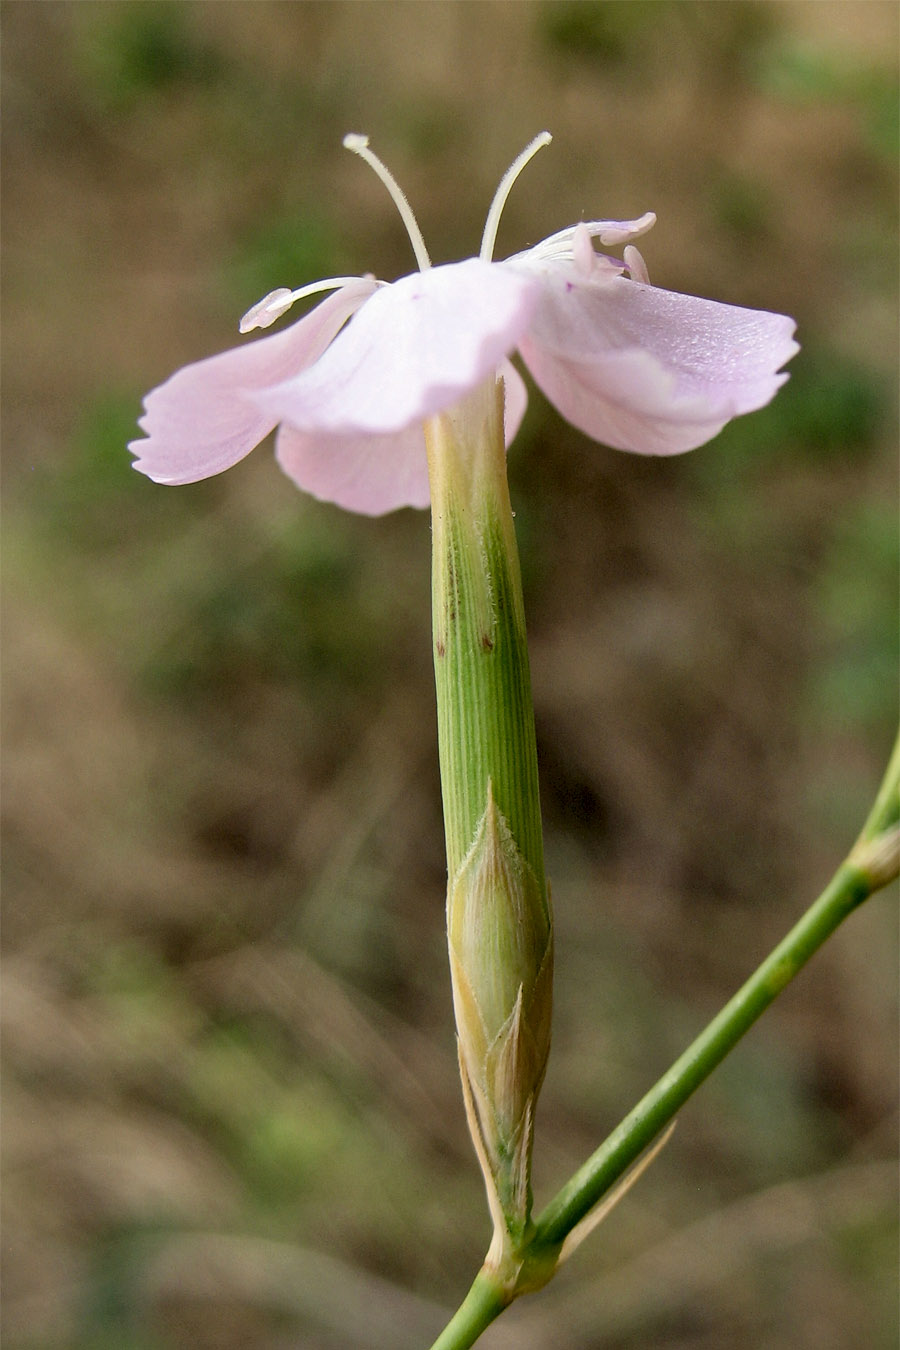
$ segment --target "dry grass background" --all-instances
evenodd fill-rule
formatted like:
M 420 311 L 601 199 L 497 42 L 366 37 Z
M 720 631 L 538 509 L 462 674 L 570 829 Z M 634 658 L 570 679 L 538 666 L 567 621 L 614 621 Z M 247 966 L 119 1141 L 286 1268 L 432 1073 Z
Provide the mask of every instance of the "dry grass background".
M 589 445 L 535 397 L 510 465 L 525 575 L 558 955 L 556 1038 L 541 1108 L 534 1180 L 540 1202 L 598 1143 L 811 899 L 849 844 L 887 757 L 895 715 L 897 8 L 890 3 L 121 3 L 13 3 L 3 5 L 5 610 L 4 1319 L 9 1346 L 29 1350 L 423 1347 L 469 1282 L 489 1234 L 458 1095 L 442 928 L 443 866 L 428 623 L 428 519 L 409 511 L 372 523 L 307 500 L 282 478 L 266 448 L 213 482 L 164 490 L 131 473 L 125 452 L 143 392 L 181 363 L 232 344 L 242 311 L 269 288 L 347 270 L 399 276 L 413 265 L 395 212 L 373 175 L 339 148 L 345 130 L 366 130 L 409 192 L 436 260 L 472 253 L 495 182 L 522 145 L 544 125 L 556 136 L 516 187 L 501 228 L 501 255 L 586 215 L 660 215 L 644 252 L 658 284 L 796 314 L 804 347 L 776 404 L 680 461 L 643 461 Z M 484 1345 L 587 1350 L 776 1350 L 896 1345 L 897 932 L 892 897 L 881 896 L 850 922 L 691 1104 L 662 1160 L 551 1287 L 498 1322 Z

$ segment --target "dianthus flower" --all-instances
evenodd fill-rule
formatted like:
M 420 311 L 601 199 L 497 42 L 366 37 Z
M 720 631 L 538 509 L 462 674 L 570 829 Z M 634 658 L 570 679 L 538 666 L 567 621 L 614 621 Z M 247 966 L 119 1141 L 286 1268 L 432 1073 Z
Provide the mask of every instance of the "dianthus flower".
M 535 1111 L 550 1049 L 554 925 L 543 857 L 536 745 L 520 571 L 506 473 L 506 450 L 525 412 L 527 390 L 508 358 L 517 350 L 540 388 L 571 423 L 610 446 L 645 454 L 678 454 L 711 439 L 731 417 L 765 405 L 786 378 L 778 369 L 796 352 L 791 319 L 653 288 L 634 242 L 656 218 L 579 223 L 502 262 L 491 261 L 500 213 L 520 168 L 549 137 L 544 132 L 519 156 L 501 182 L 489 212 L 478 258 L 433 267 L 408 202 L 362 136 L 344 142 L 374 168 L 390 190 L 406 225 L 420 270 L 389 285 L 370 277 L 341 277 L 267 295 L 243 317 L 241 331 L 270 326 L 296 301 L 326 289 L 335 292 L 289 328 L 180 370 L 147 397 L 136 467 L 160 483 L 186 483 L 218 473 L 244 457 L 277 425 L 277 460 L 299 486 L 318 497 L 366 514 L 431 503 L 433 644 L 439 749 L 448 869 L 447 924 L 460 1068 L 468 1122 L 485 1182 L 494 1232 L 483 1269 L 499 1305 L 547 1280 L 566 1249 L 558 1243 L 531 1260 L 531 1164 Z M 569 1249 L 596 1219 L 596 1213 L 568 1233 Z
M 731 418 L 766 405 L 788 376 L 778 371 L 798 351 L 791 318 L 677 293 L 651 286 L 643 260 L 632 242 L 656 223 L 652 212 L 630 221 L 582 221 L 503 261 L 491 261 L 499 217 L 512 183 L 534 151 L 551 139 L 544 132 L 519 156 L 502 181 L 489 212 L 479 257 L 432 267 L 416 222 L 400 189 L 360 136 L 346 137 L 345 144 L 368 161 L 387 184 L 407 225 L 420 270 L 389 284 L 369 276 L 334 278 L 295 290 L 277 289 L 253 307 L 241 322 L 241 332 L 270 325 L 297 300 L 326 289 L 335 292 L 282 332 L 183 367 L 147 396 L 140 425 L 147 437 L 131 443 L 136 468 L 161 484 L 183 484 L 215 475 L 241 460 L 277 425 L 276 456 L 284 471 L 305 491 L 349 509 L 374 516 L 402 506 L 428 506 L 429 484 L 423 425 L 426 419 L 457 405 L 494 373 L 503 376 L 507 446 L 519 426 L 528 399 L 524 383 L 508 358 L 517 350 L 538 386 L 566 419 L 598 442 L 637 454 L 666 455 L 689 451 L 714 437 Z M 594 243 L 622 251 L 621 258 L 595 252 Z

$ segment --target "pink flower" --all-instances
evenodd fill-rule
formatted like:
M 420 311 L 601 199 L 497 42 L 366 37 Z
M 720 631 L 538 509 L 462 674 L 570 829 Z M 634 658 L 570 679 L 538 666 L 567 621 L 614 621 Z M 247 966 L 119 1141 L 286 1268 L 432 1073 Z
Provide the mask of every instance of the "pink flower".
M 425 507 L 429 499 L 423 420 L 454 405 L 486 379 L 501 373 L 506 391 L 506 444 L 510 444 L 528 401 L 523 381 L 507 358 L 517 349 L 537 384 L 565 418 L 594 439 L 615 448 L 645 454 L 676 454 L 695 448 L 715 436 L 732 417 L 765 406 L 788 376 L 778 371 L 798 351 L 791 318 L 671 292 L 650 285 L 643 261 L 631 242 L 655 223 L 652 212 L 632 221 L 581 222 L 502 262 L 491 261 L 497 221 L 513 178 L 547 136 L 533 142 L 507 173 L 491 209 L 479 258 L 432 267 L 406 199 L 360 137 L 345 142 L 377 168 L 401 206 L 421 268 L 391 285 L 368 278 L 342 278 L 296 291 L 276 290 L 246 314 L 241 331 L 271 324 L 299 297 L 328 287 L 336 291 L 290 328 L 182 368 L 147 396 L 140 425 L 147 437 L 131 443 L 136 468 L 161 484 L 188 483 L 216 474 L 238 462 L 277 425 L 276 456 L 285 471 L 303 490 L 352 510 L 375 515 L 406 505 Z M 595 253 L 593 239 L 608 248 L 624 247 L 621 259 Z

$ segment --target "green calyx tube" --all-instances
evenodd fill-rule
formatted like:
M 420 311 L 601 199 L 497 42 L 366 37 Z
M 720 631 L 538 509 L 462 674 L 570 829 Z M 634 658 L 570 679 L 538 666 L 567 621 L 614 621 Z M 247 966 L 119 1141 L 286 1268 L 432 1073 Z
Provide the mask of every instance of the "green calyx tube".
M 519 565 L 506 474 L 502 381 L 492 378 L 450 411 L 431 418 L 424 424 L 431 484 L 433 531 L 433 620 L 440 759 L 448 866 L 447 922 L 451 972 L 463 1086 L 470 1128 L 485 1178 L 495 1233 L 487 1263 L 500 1270 L 523 1244 L 531 1219 L 530 1165 L 535 1105 L 549 1053 L 552 993 L 552 917 L 544 871 L 533 712 Z

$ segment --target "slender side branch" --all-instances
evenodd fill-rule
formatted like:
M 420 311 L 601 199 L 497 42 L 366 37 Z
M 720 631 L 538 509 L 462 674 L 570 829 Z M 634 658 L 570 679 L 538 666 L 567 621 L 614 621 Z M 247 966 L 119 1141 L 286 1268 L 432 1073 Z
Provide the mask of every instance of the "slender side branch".
M 535 1242 L 560 1243 L 574 1224 L 582 1218 L 670 1120 L 845 918 L 888 879 L 880 863 L 874 878 L 866 867 L 845 861 L 820 897 L 722 1010 L 553 1199 L 536 1221 Z M 876 850 L 872 840 L 872 853 L 894 854 L 894 876 L 899 835 L 895 828 L 884 840 L 885 848 Z
M 881 834 L 888 832 L 890 827 L 897 824 L 900 813 L 900 733 L 898 733 L 889 763 L 872 808 L 860 834 L 857 847 Z

